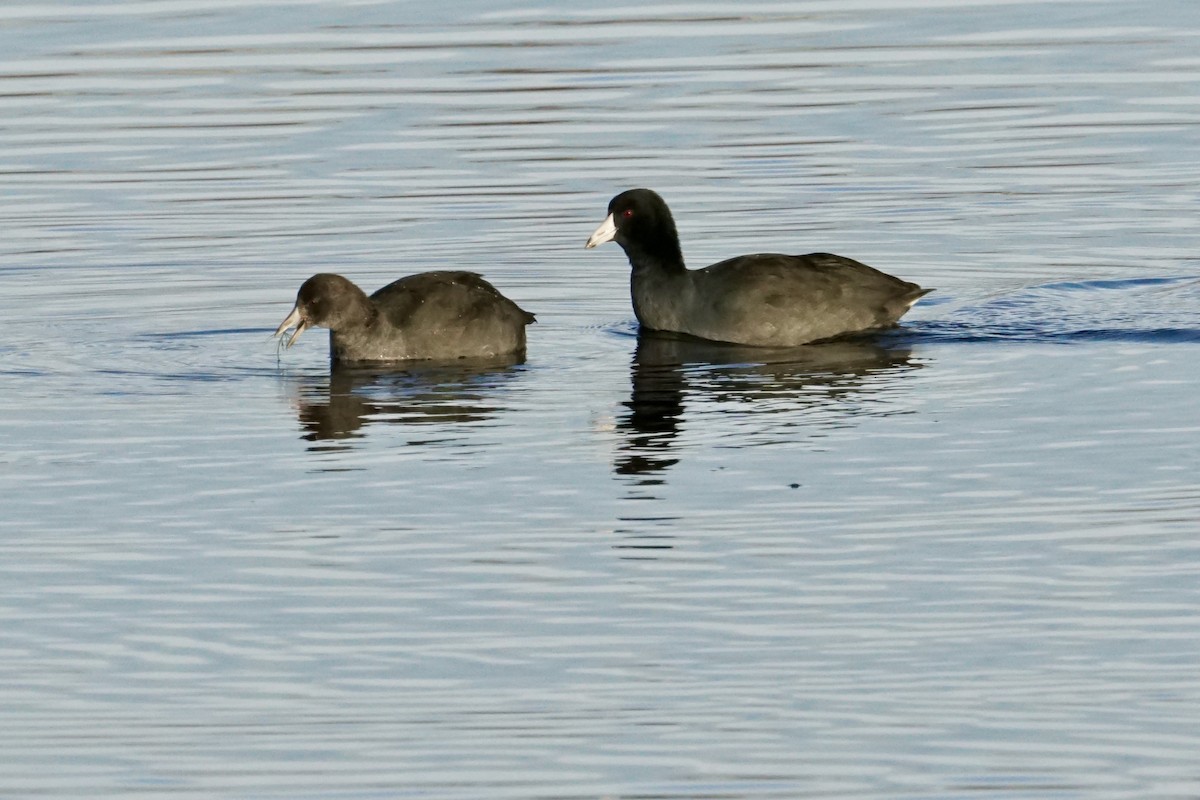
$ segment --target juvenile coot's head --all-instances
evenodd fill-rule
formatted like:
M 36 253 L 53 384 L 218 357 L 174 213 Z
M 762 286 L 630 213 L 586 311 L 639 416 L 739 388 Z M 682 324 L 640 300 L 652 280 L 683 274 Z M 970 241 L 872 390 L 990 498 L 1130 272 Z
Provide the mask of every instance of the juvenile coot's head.
M 287 348 L 293 345 L 303 331 L 310 327 L 322 327 L 334 330 L 369 321 L 372 311 L 368 298 L 355 284 L 340 275 L 321 273 L 306 280 L 299 289 L 295 306 L 273 334 L 277 337 L 282 336 L 290 327 L 295 329 L 285 344 Z

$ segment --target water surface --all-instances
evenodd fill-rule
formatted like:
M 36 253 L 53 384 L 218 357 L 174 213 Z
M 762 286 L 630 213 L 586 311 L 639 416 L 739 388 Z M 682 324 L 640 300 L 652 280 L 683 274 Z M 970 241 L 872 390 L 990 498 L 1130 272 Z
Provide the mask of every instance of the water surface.
M 1196 392 L 1200 317 L 1197 15 L 1191 3 L 1019 2 L 921 0 L 571 7 L 565 4 L 150 0 L 136 3 L 28 3 L 0 8 L 0 393 L 0 752 L 0 794 L 17 797 L 858 798 L 1187 798 L 1200 794 L 1200 617 Z M 894 333 L 795 352 L 750 351 L 637 333 L 620 249 L 582 250 L 613 193 L 651 185 L 671 202 L 692 267 L 753 250 L 836 251 L 936 289 Z M 268 336 L 310 273 L 336 270 L 371 290 L 413 270 L 475 268 L 537 316 L 524 363 L 330 371 L 320 331 L 281 354 Z

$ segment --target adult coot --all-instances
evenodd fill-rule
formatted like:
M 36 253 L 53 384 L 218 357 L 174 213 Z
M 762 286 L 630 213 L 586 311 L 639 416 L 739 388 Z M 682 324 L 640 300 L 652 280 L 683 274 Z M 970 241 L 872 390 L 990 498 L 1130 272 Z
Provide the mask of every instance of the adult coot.
M 679 332 L 710 340 L 756 346 L 791 347 L 853 333 L 892 326 L 923 295 L 932 291 L 892 276 L 854 260 L 826 253 L 787 255 L 770 253 L 739 256 L 696 271 L 685 268 L 675 224 L 665 201 L 656 193 L 644 188 L 625 191 L 610 200 L 607 217 L 587 241 L 587 249 L 614 240 L 623 248 L 632 266 L 631 289 L 633 308 L 640 324 L 651 329 Z
M 463 358 L 478 358 L 523 353 L 526 345 L 525 327 L 535 319 L 476 273 L 462 271 L 437 271 L 416 274 L 400 279 L 367 296 L 358 286 L 340 275 L 323 273 L 312 276 L 300 287 L 294 308 L 274 332 L 277 337 L 294 328 L 286 343 L 289 348 L 304 330 L 312 326 L 330 328 L 330 350 L 333 361 L 449 360 Z

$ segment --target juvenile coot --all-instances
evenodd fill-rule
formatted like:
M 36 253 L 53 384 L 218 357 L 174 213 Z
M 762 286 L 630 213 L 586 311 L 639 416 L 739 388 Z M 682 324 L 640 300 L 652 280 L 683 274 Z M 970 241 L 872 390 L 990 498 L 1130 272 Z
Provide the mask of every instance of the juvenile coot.
M 323 273 L 312 276 L 300 287 L 294 308 L 274 332 L 278 338 L 294 327 L 286 343 L 289 348 L 306 328 L 314 326 L 330 328 L 330 352 L 333 361 L 449 360 L 463 358 L 479 358 L 524 352 L 526 344 L 525 326 L 533 322 L 535 316 L 524 311 L 477 274 L 463 271 L 424 272 L 402 278 L 367 296 L 358 286 L 340 275 Z
M 614 240 L 623 248 L 632 266 L 631 289 L 634 312 L 640 324 L 651 329 L 683 333 L 710 340 L 756 346 L 790 347 L 849 334 L 892 326 L 922 296 L 932 291 L 889 275 L 852 259 L 825 253 L 792 256 L 770 253 L 739 256 L 696 271 L 685 268 L 675 224 L 664 199 L 649 189 L 631 189 L 615 196 L 608 205 L 608 216 L 587 241 L 587 249 Z

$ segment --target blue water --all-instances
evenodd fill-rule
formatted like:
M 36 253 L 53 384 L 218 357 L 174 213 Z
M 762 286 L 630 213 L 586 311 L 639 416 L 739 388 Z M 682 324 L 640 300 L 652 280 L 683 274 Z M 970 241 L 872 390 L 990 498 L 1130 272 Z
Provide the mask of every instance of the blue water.
M 562 4 L 184 0 L 177 2 L 31 3 L 0 8 L 0 791 L 11 797 L 446 798 L 1193 798 L 1200 792 L 1200 498 L 1196 402 L 1200 313 L 1197 14 L 1190 3 L 825 2 L 577 7 Z M 894 332 L 794 351 L 759 351 L 638 332 L 629 304 L 627 264 L 618 248 L 582 249 L 614 193 L 637 184 L 656 188 L 673 207 L 691 267 L 750 251 L 838 252 L 935 289 Z M 371 291 L 410 271 L 474 268 L 537 316 L 524 362 L 331 371 L 321 331 L 283 352 L 270 337 L 309 274 L 337 270 Z

